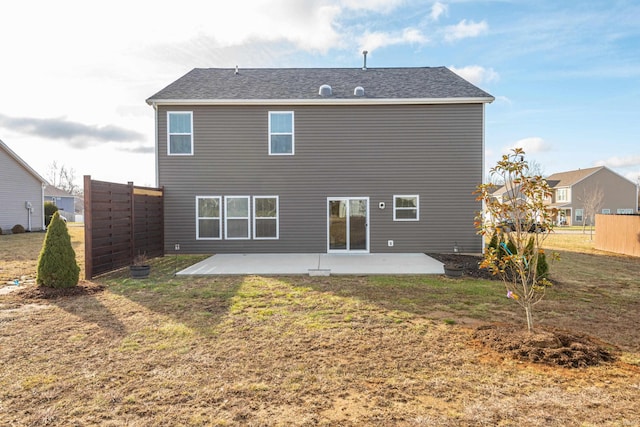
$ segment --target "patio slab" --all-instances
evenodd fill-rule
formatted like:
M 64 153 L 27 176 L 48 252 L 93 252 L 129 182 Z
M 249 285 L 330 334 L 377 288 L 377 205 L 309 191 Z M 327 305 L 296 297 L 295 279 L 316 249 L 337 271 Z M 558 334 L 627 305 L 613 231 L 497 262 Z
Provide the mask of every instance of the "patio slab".
M 218 254 L 204 260 L 177 273 L 179 275 L 306 275 L 317 276 L 340 275 L 369 275 L 444 274 L 443 264 L 427 255 L 419 253 L 398 254 L 394 253 L 384 253 L 382 254 Z

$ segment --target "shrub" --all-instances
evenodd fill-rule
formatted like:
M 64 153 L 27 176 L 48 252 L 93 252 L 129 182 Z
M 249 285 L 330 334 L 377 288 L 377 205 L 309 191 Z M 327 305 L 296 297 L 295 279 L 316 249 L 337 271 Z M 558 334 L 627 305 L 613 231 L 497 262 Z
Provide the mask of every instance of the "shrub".
M 45 225 L 46 227 L 50 224 L 53 214 L 59 210 L 58 207 L 52 202 L 48 201 L 44 203 Z
M 12 233 L 15 234 L 25 233 L 26 230 L 25 229 L 21 224 L 16 224 L 12 229 Z
M 74 250 L 71 244 L 71 240 L 65 223 L 60 217 L 59 212 L 55 212 L 52 216 L 38 260 L 36 281 L 38 285 L 47 287 L 58 288 L 69 288 L 77 285 L 79 278 L 79 273 L 80 269 L 77 264 Z

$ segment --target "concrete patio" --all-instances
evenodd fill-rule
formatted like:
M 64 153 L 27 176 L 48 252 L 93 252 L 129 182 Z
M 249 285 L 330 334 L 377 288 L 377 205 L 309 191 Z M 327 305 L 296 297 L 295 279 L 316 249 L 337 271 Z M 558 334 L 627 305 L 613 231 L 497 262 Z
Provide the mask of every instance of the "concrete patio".
M 385 254 L 218 254 L 204 260 L 177 273 L 179 275 L 305 275 L 318 276 L 341 275 L 397 275 L 444 274 L 443 264 L 436 260 L 424 254 L 418 253 L 396 254 L 387 253 Z

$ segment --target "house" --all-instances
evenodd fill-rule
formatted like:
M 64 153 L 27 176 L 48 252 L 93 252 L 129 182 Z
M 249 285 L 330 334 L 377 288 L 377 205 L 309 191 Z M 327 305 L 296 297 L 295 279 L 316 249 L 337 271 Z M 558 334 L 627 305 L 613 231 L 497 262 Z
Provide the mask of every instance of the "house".
M 483 242 L 474 229 L 474 215 L 482 208 L 472 193 L 483 178 L 484 106 L 495 98 L 444 67 L 417 68 L 231 69 L 194 69 L 146 100 L 155 109 L 157 185 L 164 187 L 165 249 L 170 254 L 178 244 L 183 253 L 319 253 L 452 252 L 455 245 L 462 251 L 481 252 Z
M 637 212 L 638 188 L 636 184 L 604 166 L 575 170 L 553 174 L 545 179 L 553 190 L 553 198 L 549 201 L 551 206 L 555 207 L 559 210 L 558 225 L 582 225 L 585 220 L 587 224 L 593 223 L 593 214 L 632 214 Z
M 44 190 L 44 200 L 51 202 L 58 207 L 60 214 L 65 217 L 68 221 L 75 221 L 75 216 L 76 212 L 82 215 L 82 210 L 78 211 L 76 207 L 79 207 L 83 204 L 78 201 L 76 196 L 66 191 L 48 184 Z
M 10 233 L 12 228 L 16 225 L 21 225 L 28 231 L 36 231 L 44 229 L 44 216 L 43 187 L 48 183 L 44 179 L 4 143 L 0 139 L 0 226 L 3 234 Z

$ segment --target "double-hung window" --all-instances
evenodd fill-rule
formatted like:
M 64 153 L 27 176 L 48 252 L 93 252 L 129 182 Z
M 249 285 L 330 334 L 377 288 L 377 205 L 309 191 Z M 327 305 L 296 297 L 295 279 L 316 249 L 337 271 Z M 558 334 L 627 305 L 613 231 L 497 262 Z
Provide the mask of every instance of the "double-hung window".
M 191 111 L 180 111 L 178 112 L 167 112 L 167 145 L 168 155 L 193 155 L 193 116 Z
M 225 239 L 250 239 L 250 196 L 225 196 Z
M 269 114 L 269 155 L 294 155 L 294 111 L 271 111 Z
M 419 221 L 419 195 L 394 195 L 394 221 Z
M 254 239 L 279 239 L 279 205 L 278 196 L 254 196 L 253 201 L 253 206 L 254 226 L 253 224 Z
M 221 196 L 196 196 L 196 210 L 197 214 L 196 223 L 196 240 L 217 240 L 221 239 Z
M 568 188 L 560 188 L 556 190 L 556 202 L 569 202 L 568 192 Z
M 575 209 L 575 219 L 576 223 L 582 223 L 584 219 L 584 209 Z

